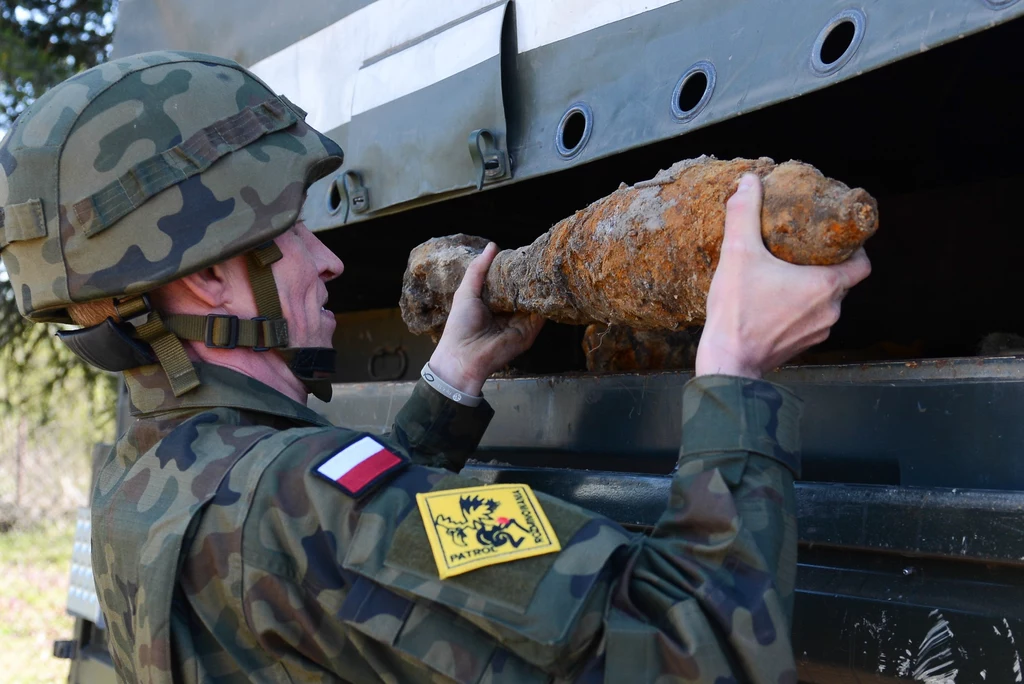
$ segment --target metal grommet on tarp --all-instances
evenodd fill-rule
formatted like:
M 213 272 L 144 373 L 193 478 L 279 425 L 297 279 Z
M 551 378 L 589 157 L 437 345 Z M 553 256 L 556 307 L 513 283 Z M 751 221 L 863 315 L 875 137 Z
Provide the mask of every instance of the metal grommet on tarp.
M 863 39 L 867 21 L 866 16 L 862 10 L 853 8 L 839 13 L 831 18 L 816 38 L 811 51 L 811 69 L 817 76 L 828 76 L 837 72 L 850 61 L 858 49 Z
M 712 98 L 716 84 L 716 69 L 711 61 L 703 60 L 692 65 L 680 78 L 673 90 L 671 102 L 671 110 L 675 119 L 680 122 L 687 122 L 693 119 L 702 112 Z
M 583 102 L 578 102 L 571 105 L 562 116 L 556 129 L 555 142 L 556 150 L 561 157 L 568 160 L 577 157 L 587 145 L 593 130 L 593 113 L 589 105 Z
M 326 210 L 329 215 L 334 215 L 339 212 L 343 204 L 342 189 L 339 185 L 340 176 L 332 179 L 328 187 L 325 199 Z M 347 199 L 345 203 L 347 206 Z

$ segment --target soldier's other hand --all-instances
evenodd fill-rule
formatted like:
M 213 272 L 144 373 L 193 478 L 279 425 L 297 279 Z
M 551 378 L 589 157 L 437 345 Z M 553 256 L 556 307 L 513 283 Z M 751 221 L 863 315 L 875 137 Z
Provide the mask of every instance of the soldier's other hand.
M 696 375 L 723 374 L 757 378 L 810 347 L 825 340 L 840 314 L 841 301 L 849 289 L 868 276 L 872 267 L 862 248 L 847 261 L 833 266 L 798 266 L 777 259 L 763 245 L 760 224 L 762 189 L 759 177 L 746 173 L 727 205 L 725 231 L 720 260 L 709 291 L 706 324 L 699 344 L 696 362 Z
M 431 368 L 442 380 L 468 395 L 479 395 L 485 380 L 531 346 L 542 328 L 545 319 L 535 314 L 519 314 L 509 315 L 493 314 L 482 300 L 481 295 L 489 267 L 498 251 L 497 245 L 492 242 L 471 262 L 457 291 L 441 338 L 429 362 Z

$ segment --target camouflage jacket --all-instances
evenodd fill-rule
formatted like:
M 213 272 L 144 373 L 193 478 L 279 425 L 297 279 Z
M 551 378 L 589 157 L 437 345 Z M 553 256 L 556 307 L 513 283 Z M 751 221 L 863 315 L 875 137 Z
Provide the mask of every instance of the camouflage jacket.
M 439 581 L 414 498 L 416 493 L 472 485 L 473 481 L 453 473 L 476 446 L 493 412 L 486 404 L 472 409 L 454 404 L 420 382 L 384 442 L 410 463 L 357 501 L 312 472 L 318 464 L 364 435 L 331 426 L 316 413 L 246 376 L 216 366 L 200 365 L 201 389 L 175 400 L 157 366 L 126 373 L 137 421 L 120 440 L 101 472 L 93 499 L 93 563 L 116 668 L 123 681 L 454 682 L 797 682 L 789 636 L 797 549 L 792 480 L 799 467 L 798 439 L 799 401 L 785 389 L 763 382 L 716 376 L 693 379 L 685 389 L 682 452 L 665 512 L 649 536 L 628 532 L 604 517 L 537 493 L 562 545 L 562 552 L 491 566 Z

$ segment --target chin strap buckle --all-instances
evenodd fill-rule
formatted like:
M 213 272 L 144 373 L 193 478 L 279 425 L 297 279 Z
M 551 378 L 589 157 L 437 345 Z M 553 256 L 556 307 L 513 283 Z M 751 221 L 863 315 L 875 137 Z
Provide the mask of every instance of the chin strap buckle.
M 239 320 L 236 315 L 210 314 L 206 316 L 205 324 L 204 339 L 206 347 L 217 349 L 234 349 L 238 346 L 239 334 Z
M 136 337 L 149 345 L 168 378 L 173 393 L 177 398 L 197 387 L 200 383 L 198 375 L 181 342 L 165 325 L 159 314 L 153 310 L 148 295 L 144 294 L 114 300 L 115 309 L 120 319 L 134 326 Z
M 113 298 L 113 304 L 120 323 L 127 323 L 137 328 L 146 323 L 149 315 L 153 310 L 149 295 L 144 293 L 140 295 L 122 298 Z
M 256 328 L 257 333 L 256 337 L 257 343 L 252 346 L 252 351 L 259 352 L 265 352 L 270 350 L 274 345 L 270 344 L 271 334 L 271 329 L 269 319 L 264 316 L 259 316 L 249 320 Z M 261 338 L 263 343 L 260 343 Z

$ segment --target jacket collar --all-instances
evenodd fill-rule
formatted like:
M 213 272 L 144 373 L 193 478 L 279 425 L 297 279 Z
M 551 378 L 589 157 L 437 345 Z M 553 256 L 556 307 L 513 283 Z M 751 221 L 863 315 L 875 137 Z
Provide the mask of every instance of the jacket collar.
M 246 375 L 225 367 L 206 363 L 194 363 L 202 385 L 180 397 L 175 397 L 165 374 L 158 365 L 149 365 L 124 372 L 131 405 L 130 411 L 133 416 L 147 416 L 174 411 L 223 407 L 273 415 L 316 426 L 331 426 L 330 422 L 314 411 L 265 384 Z

